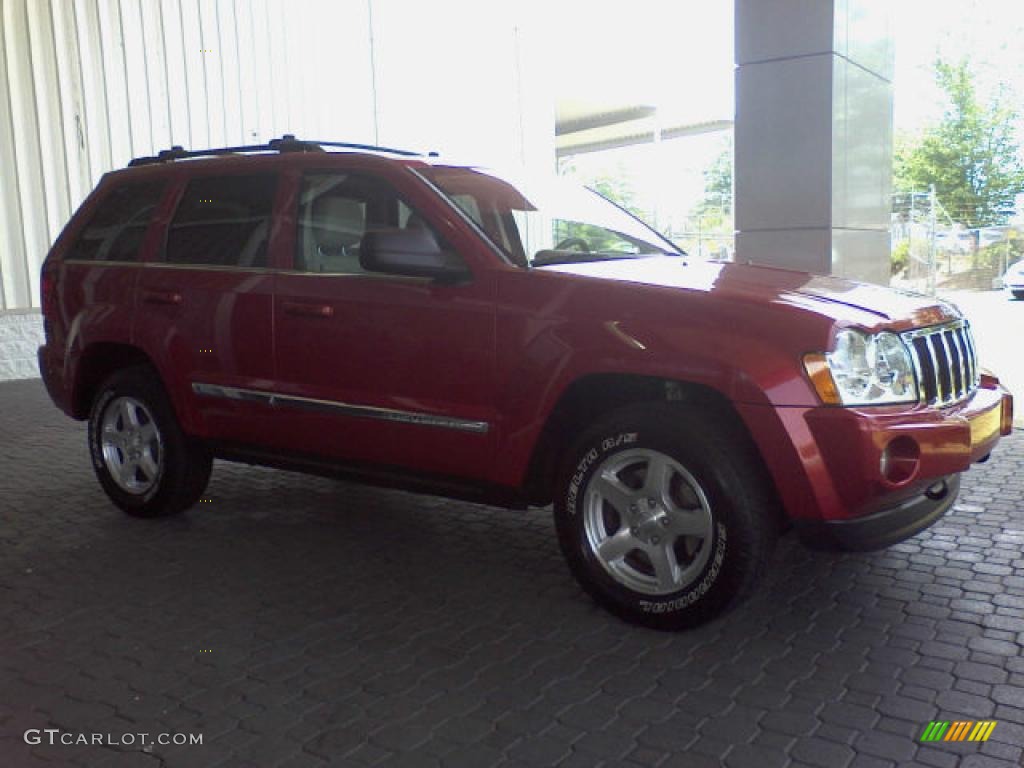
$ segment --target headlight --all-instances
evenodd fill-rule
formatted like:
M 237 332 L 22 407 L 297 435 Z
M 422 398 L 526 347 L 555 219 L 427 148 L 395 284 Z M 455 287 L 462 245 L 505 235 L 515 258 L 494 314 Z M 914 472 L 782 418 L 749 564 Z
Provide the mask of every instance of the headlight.
M 834 350 L 826 355 L 809 355 L 805 357 L 805 366 L 823 402 L 846 405 L 875 405 L 918 401 L 918 394 L 913 365 L 908 349 L 898 335 L 888 332 L 871 335 L 848 329 L 837 334 Z

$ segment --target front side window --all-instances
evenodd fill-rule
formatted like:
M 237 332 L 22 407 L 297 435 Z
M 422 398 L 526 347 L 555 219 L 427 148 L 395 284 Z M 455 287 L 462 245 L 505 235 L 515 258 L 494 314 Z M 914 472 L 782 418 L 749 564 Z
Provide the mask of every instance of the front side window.
M 298 204 L 298 239 L 294 262 L 297 270 L 322 273 L 359 274 L 365 272 L 360 263 L 360 245 L 365 234 L 376 229 L 412 228 L 429 229 L 424 220 L 404 203 L 390 184 L 379 178 L 362 174 L 325 172 L 308 174 L 303 177 Z
M 165 186 L 163 182 L 122 184 L 111 191 L 102 202 L 65 258 L 98 261 L 137 261 L 139 250 L 153 214 L 161 198 Z
M 542 266 L 549 264 L 681 254 L 679 249 L 651 228 L 593 191 L 556 177 L 521 180 L 474 168 L 435 166 L 420 172 L 472 220 L 513 262 L 521 265 Z
M 188 183 L 168 231 L 165 260 L 169 263 L 257 268 L 266 267 L 273 203 L 277 180 L 274 174 L 195 178 Z

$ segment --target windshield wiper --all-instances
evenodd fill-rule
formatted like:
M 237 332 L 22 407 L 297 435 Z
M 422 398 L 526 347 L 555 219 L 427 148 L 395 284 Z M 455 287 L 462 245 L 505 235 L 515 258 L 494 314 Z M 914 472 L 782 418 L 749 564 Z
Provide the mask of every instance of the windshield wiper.
M 574 251 L 542 250 L 537 252 L 531 262 L 531 266 L 538 267 L 559 264 L 585 263 L 614 260 L 636 259 L 646 257 L 672 254 L 656 253 L 646 253 L 603 251 Z

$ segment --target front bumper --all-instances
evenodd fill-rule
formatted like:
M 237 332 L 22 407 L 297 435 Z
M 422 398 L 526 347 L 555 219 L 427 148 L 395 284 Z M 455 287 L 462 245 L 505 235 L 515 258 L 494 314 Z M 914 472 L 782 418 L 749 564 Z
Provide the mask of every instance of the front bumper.
M 802 541 L 808 546 L 819 549 L 838 549 L 856 551 L 867 551 L 881 549 L 911 537 L 928 527 L 945 515 L 955 502 L 960 488 L 960 475 L 954 475 L 938 481 L 920 494 L 899 502 L 891 507 L 860 518 L 838 521 L 804 521 L 796 526 Z
M 967 400 L 941 409 L 922 405 L 869 408 L 737 406 L 764 458 L 789 517 L 799 527 L 821 523 L 838 530 L 854 530 L 856 526 L 835 528 L 856 521 L 867 534 L 850 534 L 851 539 L 865 538 L 864 547 L 874 540 L 892 543 L 913 534 L 939 517 L 948 508 L 943 499 L 928 499 L 927 490 L 942 479 L 952 488 L 950 479 L 987 457 L 1007 429 L 1012 411 L 1012 397 L 993 377 L 983 376 L 981 385 Z

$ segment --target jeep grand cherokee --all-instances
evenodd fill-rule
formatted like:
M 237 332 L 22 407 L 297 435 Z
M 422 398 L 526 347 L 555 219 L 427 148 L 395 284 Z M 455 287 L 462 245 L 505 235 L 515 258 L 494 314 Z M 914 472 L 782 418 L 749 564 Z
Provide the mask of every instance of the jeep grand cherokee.
M 661 628 L 692 627 L 748 595 L 765 567 L 780 529 L 794 526 L 811 542 L 857 548 L 882 547 L 912 535 L 945 514 L 957 496 L 960 473 L 987 456 L 1012 422 L 1012 399 L 978 364 L 969 324 L 953 306 L 920 296 L 803 272 L 690 258 L 653 230 L 595 193 L 555 180 L 525 180 L 401 151 L 287 138 L 266 145 L 191 152 L 176 147 L 107 175 L 73 217 L 44 262 L 41 285 L 46 338 L 38 359 L 49 394 L 69 416 L 88 421 L 89 451 L 98 480 L 115 505 L 135 516 L 178 514 L 203 494 L 215 458 L 297 469 L 514 507 L 553 504 L 558 540 L 576 579 L 601 604 L 629 620 Z

